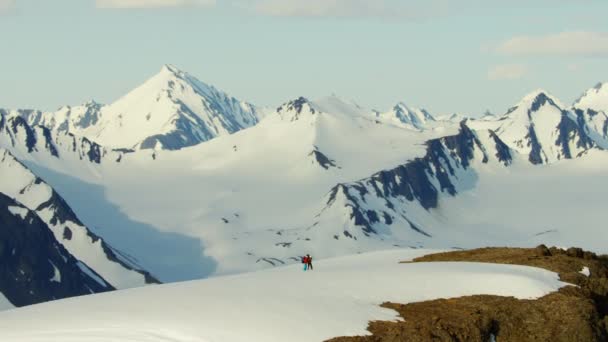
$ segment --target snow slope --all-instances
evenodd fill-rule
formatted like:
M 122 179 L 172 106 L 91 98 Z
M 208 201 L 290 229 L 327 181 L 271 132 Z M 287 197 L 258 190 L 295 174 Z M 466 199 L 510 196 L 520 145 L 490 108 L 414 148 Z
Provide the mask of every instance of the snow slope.
M 404 303 L 477 294 L 512 296 L 523 299 L 537 298 L 564 286 L 555 273 L 535 268 L 521 266 L 469 263 L 424 263 L 402 264 L 397 263 L 431 252 L 427 250 L 398 250 L 345 257 L 317 262 L 314 271 L 304 273 L 299 265 L 295 265 L 241 275 L 135 289 L 59 301 L 0 313 L 0 340 L 30 342 L 54 340 L 87 342 L 100 341 L 231 341 L 320 341 L 333 337 L 348 335 L 366 335 L 369 320 L 397 320 L 396 312 L 378 306 L 385 301 Z
M 574 103 L 574 107 L 584 110 L 591 109 L 595 111 L 599 111 L 608 112 L 608 83 L 598 83 L 596 86 L 588 90 Z
M 52 232 L 57 240 L 76 258 L 93 269 L 115 288 L 127 288 L 145 285 L 148 281 L 148 274 L 128 260 L 116 255 L 118 253 L 97 236 L 91 233 L 80 221 L 61 197 L 55 190 L 34 174 L 8 151 L 0 148 L 0 192 L 22 203 L 29 209 L 36 212 Z

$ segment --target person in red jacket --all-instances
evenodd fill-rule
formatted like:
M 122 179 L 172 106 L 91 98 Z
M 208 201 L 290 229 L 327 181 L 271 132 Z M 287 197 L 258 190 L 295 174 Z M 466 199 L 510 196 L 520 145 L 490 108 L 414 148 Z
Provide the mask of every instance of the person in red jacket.
M 313 270 L 312 259 L 312 258 L 308 253 L 306 256 L 306 263 L 308 270 Z

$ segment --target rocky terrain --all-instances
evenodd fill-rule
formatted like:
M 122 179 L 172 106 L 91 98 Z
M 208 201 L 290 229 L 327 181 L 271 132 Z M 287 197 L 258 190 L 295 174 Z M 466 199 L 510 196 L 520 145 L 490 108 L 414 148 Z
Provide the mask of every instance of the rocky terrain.
M 360 342 L 399 341 L 575 341 L 606 341 L 608 337 L 608 256 L 600 256 L 578 248 L 562 249 L 542 245 L 532 249 L 508 248 L 490 248 L 434 254 L 417 258 L 412 262 L 428 262 L 463 261 L 534 266 L 557 272 L 561 280 L 573 284 L 535 300 L 524 300 L 507 297 L 479 295 L 406 304 L 386 303 L 381 306 L 397 311 L 404 320 L 397 322 L 371 322 L 368 329 L 373 336 L 345 337 L 332 339 L 333 342 L 354 341 Z

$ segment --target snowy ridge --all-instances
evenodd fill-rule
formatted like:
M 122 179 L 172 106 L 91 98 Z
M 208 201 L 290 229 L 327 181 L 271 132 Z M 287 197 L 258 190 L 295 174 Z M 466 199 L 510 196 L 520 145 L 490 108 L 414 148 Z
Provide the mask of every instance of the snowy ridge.
M 112 286 L 85 265 L 75 259 L 57 240 L 49 228 L 36 213 L 28 209 L 13 199 L 0 192 L 0 220 L 2 227 L 0 234 L 0 258 L 2 258 L 2 272 L 0 272 L 0 310 L 34 304 L 51 300 L 114 290 Z
M 57 132 L 78 134 L 82 130 L 94 125 L 99 121 L 102 105 L 94 101 L 90 101 L 80 106 L 65 106 L 54 112 L 28 111 L 13 111 L 5 113 L 7 117 L 13 117 L 18 116 L 26 120 L 30 126 L 43 126 Z
M 586 110 L 590 109 L 597 112 L 608 112 L 608 82 L 606 83 L 599 83 L 594 87 L 588 90 L 574 103 L 574 107 L 579 109 Z
M 102 108 L 96 123 L 77 132 L 111 148 L 163 149 L 174 150 L 193 145 L 255 125 L 259 120 L 259 114 L 254 106 L 231 97 L 213 87 L 201 82 L 192 76 L 170 65 L 165 65 L 159 73 L 131 92 L 112 104 Z
M 383 113 L 376 112 L 376 117 L 381 120 L 385 120 L 387 122 L 402 125 L 416 129 L 426 129 L 428 123 L 436 121 L 435 118 L 424 109 L 412 108 L 408 107 L 404 102 L 400 102 L 390 111 Z
M 398 319 L 397 312 L 379 307 L 384 302 L 406 303 L 479 294 L 510 296 L 522 299 L 534 299 L 567 285 L 559 281 L 557 274 L 540 269 L 522 266 L 467 263 L 398 263 L 433 251 L 402 249 L 357 255 L 316 262 L 314 271 L 303 272 L 300 264 L 241 275 L 135 289 L 60 301 L 0 313 L 0 339 L 10 341 L 37 342 L 53 340 L 62 341 L 97 342 L 110 340 L 159 342 L 164 341 L 269 341 L 321 341 L 340 336 L 368 335 L 367 326 L 369 321 L 389 321 Z M 303 324 L 315 328 L 303 329 Z
M 588 135 L 584 122 L 579 122 L 574 114 L 564 109 L 559 101 L 542 90 L 538 90 L 528 95 L 516 106 L 510 109 L 500 120 L 501 124 L 496 132 L 500 138 L 519 152 L 529 157 L 530 162 L 537 164 L 543 164 L 552 163 L 562 159 L 570 159 L 581 155 L 597 145 Z
M 128 264 L 118 258 L 110 246 L 84 226 L 59 194 L 41 179 L 36 176 L 7 150 L 0 149 L 0 170 L 3 176 L 0 180 L 0 191 L 20 202 L 39 216 L 53 233 L 55 237 L 67 250 L 71 254 L 103 277 L 104 281 L 119 289 L 140 286 L 157 281 L 146 272 L 141 270 L 137 266 Z
M 110 149 L 152 149 L 175 150 L 190 146 L 255 125 L 264 115 L 263 111 L 250 104 L 238 100 L 182 71 L 171 65 L 164 65 L 159 73 L 117 101 L 109 105 L 102 105 L 92 101 L 80 106 L 65 106 L 54 112 L 26 111 L 1 111 L 7 118 L 18 117 L 23 119 L 31 126 L 43 126 L 53 131 L 81 136 L 101 144 Z
M 428 153 L 422 158 L 417 158 L 394 169 L 384 170 L 358 182 L 337 185 L 329 193 L 326 206 L 319 215 L 314 228 L 327 234 L 332 233 L 335 240 L 349 239 L 358 240 L 369 238 L 399 244 L 430 239 L 435 235 L 418 222 L 417 215 L 429 215 L 428 210 L 438 207 L 439 197 L 442 193 L 453 196 L 460 192 L 474 187 L 475 169 L 490 163 L 503 166 L 511 165 L 513 159 L 511 150 L 491 131 L 474 132 L 463 121 L 460 131 L 457 135 L 431 140 L 426 143 Z
M 576 116 L 578 122 L 585 127 L 585 131 L 590 138 L 602 149 L 608 149 L 608 115 L 604 112 L 598 112 L 592 109 L 581 110 L 583 109 L 574 108 L 573 111 Z
M 302 97 L 297 98 L 284 104 L 277 108 L 276 113 L 282 120 L 291 122 L 296 121 L 303 117 L 311 118 L 320 113 L 320 111 L 313 106 L 308 99 Z
M 127 154 L 134 151 L 128 150 L 114 150 L 108 149 L 84 137 L 77 136 L 71 133 L 58 130 L 52 130 L 44 126 L 30 125 L 22 116 L 5 116 L 0 114 L 0 146 L 7 149 L 25 159 L 38 159 L 43 160 L 47 163 L 60 163 L 85 161 L 89 163 L 99 164 L 104 160 L 110 160 L 117 163 Z

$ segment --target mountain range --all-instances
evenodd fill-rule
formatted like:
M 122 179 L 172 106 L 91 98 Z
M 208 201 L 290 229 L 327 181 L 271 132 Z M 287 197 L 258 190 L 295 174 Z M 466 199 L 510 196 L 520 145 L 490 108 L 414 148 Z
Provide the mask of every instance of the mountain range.
M 300 96 L 271 110 L 241 101 L 168 64 L 156 75 L 109 106 L 91 102 L 75 107 L 66 106 L 55 112 L 0 109 L 0 215 L 3 225 L 0 253 L 10 261 L 0 274 L 6 281 L 0 291 L 13 306 L 96 292 L 243 272 L 296 262 L 306 252 L 322 258 L 393 248 L 468 248 L 490 245 L 577 244 L 596 251 L 606 251 L 603 204 L 605 179 L 603 172 L 608 163 L 608 83 L 590 89 L 572 105 L 564 105 L 548 92 L 537 89 L 500 116 L 435 118 L 430 112 L 399 103 L 387 111 L 368 109 L 333 96 L 314 101 Z

